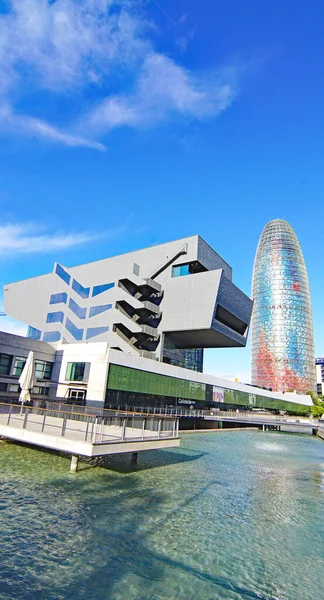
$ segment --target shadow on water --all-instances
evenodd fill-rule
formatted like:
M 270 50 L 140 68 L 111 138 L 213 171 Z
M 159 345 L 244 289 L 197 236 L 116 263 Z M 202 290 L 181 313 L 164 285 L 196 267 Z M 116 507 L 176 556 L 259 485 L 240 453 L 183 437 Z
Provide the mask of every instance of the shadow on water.
M 123 472 L 113 460 L 115 473 L 109 467 L 89 473 L 80 471 L 79 475 L 69 475 L 36 481 L 31 477 L 4 481 L 2 487 L 3 545 L 0 571 L 2 582 L 0 593 L 1 600 L 122 600 L 126 599 L 151 600 L 159 595 L 155 591 L 166 585 L 169 578 L 187 583 L 189 577 L 214 586 L 217 595 L 217 587 L 245 598 L 261 600 L 265 597 L 224 578 L 215 575 L 178 559 L 173 548 L 168 543 L 163 550 L 157 549 L 157 538 L 163 540 L 168 522 L 173 515 L 180 514 L 184 507 L 196 502 L 211 486 L 223 484 L 215 479 L 168 511 L 168 497 L 160 490 L 148 485 L 134 473 L 124 477 L 118 474 Z M 154 466 L 197 460 L 203 452 L 164 452 L 154 452 Z M 199 583 L 194 584 L 195 596 L 199 598 Z M 162 597 L 175 597 L 167 593 Z
M 156 451 L 138 452 L 138 462 L 132 465 L 131 458 L 131 454 L 127 453 L 126 454 L 112 455 L 100 457 L 90 461 L 82 462 L 81 467 L 82 470 L 89 468 L 99 467 L 122 474 L 164 467 L 194 461 L 199 459 L 206 455 L 206 452 L 194 451 L 179 451 L 158 450 Z M 84 465 L 88 462 L 88 466 Z
M 134 464 L 131 461 L 131 453 L 102 456 L 94 458 L 88 458 L 80 456 L 79 465 L 79 471 L 85 471 L 89 469 L 94 469 L 98 467 L 114 472 L 122 474 L 128 474 L 134 472 L 152 469 L 194 461 L 204 457 L 207 453 L 205 452 L 187 449 L 181 450 L 176 449 L 173 451 L 162 449 L 140 452 L 138 454 L 138 462 Z M 38 453 L 40 461 L 42 456 L 51 455 L 70 459 L 71 455 L 66 453 L 43 447 L 34 446 L 10 440 L 6 440 L 6 444 L 28 449 L 32 449 L 35 454 L 35 461 Z

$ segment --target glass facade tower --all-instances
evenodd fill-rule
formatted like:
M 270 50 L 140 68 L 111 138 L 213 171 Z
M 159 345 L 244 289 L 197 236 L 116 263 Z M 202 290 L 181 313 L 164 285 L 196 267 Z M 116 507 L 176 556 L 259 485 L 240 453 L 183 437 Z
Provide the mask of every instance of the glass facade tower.
M 304 258 L 296 234 L 289 224 L 283 220 L 277 219 L 268 223 L 262 232 L 257 249 L 253 270 L 252 287 L 252 297 L 254 301 L 251 324 L 252 352 L 252 384 L 259 386 L 269 388 L 275 391 L 295 390 L 302 393 L 315 389 L 315 363 L 311 305 L 308 279 Z

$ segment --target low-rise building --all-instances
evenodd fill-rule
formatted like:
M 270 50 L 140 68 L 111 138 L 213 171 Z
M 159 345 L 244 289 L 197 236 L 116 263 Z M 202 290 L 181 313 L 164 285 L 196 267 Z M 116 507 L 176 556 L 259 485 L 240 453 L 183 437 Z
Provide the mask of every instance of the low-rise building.
M 0 394 L 0 400 L 9 402 L 17 401 L 19 394 L 18 378 L 30 350 L 34 351 L 37 384 L 32 391 L 32 398 L 92 406 L 100 411 L 104 408 L 136 408 L 137 410 L 176 407 L 202 409 L 213 408 L 227 410 L 260 408 L 276 411 L 283 411 L 306 414 L 312 404 L 311 396 L 273 392 L 206 374 L 112 349 L 107 342 L 50 345 L 39 341 L 2 333 L 1 338 L 1 381 L 5 384 Z
M 324 395 L 324 357 L 319 357 L 321 358 L 316 358 L 315 362 L 316 368 L 316 378 L 317 394 Z
M 10 401 L 18 398 L 20 390 L 18 381 L 30 351 L 34 351 L 35 365 L 35 375 L 37 379 L 37 383 L 32 393 L 34 397 L 50 399 L 56 398 L 57 392 L 57 386 L 55 382 L 55 371 L 54 367 L 56 351 L 55 347 L 47 343 L 7 333 L 0 332 L 0 398 Z

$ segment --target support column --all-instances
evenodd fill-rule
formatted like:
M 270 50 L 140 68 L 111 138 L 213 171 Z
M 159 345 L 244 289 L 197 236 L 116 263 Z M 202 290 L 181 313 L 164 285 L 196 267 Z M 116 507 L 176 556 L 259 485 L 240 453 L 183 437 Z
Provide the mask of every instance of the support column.
M 70 470 L 72 472 L 77 472 L 78 462 L 78 458 L 80 458 L 76 455 L 72 455 L 71 457 Z
M 133 452 L 132 455 L 131 460 L 131 464 L 137 464 L 138 458 L 138 452 Z

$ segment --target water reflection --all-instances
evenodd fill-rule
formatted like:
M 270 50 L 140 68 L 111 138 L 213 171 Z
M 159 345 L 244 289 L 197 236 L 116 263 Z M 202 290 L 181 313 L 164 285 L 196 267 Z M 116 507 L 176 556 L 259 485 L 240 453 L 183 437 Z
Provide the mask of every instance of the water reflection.
M 137 469 L 129 466 L 129 456 L 115 457 L 96 469 L 84 463 L 76 476 L 68 473 L 68 459 L 18 446 L 0 445 L 2 480 L 1 490 L 2 576 L 1 600 L 67 599 L 160 600 L 219 600 L 261 599 L 266 600 L 312 600 L 318 596 L 324 551 L 323 542 L 324 504 L 323 485 L 324 443 L 309 436 L 288 436 L 273 433 L 241 432 L 234 435 L 230 433 L 184 436 L 180 450 L 142 454 Z

